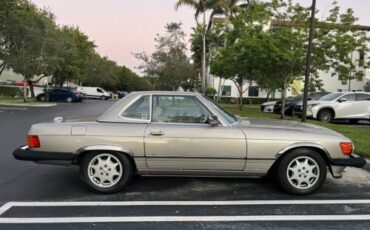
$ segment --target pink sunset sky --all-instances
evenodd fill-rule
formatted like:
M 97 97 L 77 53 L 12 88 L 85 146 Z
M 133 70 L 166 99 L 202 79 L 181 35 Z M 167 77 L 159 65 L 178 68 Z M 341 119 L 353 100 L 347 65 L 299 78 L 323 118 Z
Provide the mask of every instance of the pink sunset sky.
M 194 14 L 191 8 L 183 7 L 177 11 L 173 8 L 177 0 L 32 0 L 38 7 L 50 9 L 56 16 L 58 24 L 77 26 L 93 40 L 97 46 L 97 51 L 102 55 L 107 56 L 119 64 L 124 65 L 134 70 L 138 66 L 139 62 L 132 54 L 137 52 L 144 51 L 149 53 L 154 50 L 154 38 L 157 33 L 163 33 L 165 24 L 169 22 L 182 22 L 184 30 L 188 36 L 187 41 L 191 32 L 191 28 L 195 26 Z M 370 17 L 368 11 L 370 8 L 370 1 L 358 0 L 339 0 L 339 5 L 343 8 L 352 7 L 355 11 L 356 15 L 359 19 L 360 24 L 370 25 Z M 319 12 L 316 17 L 319 18 L 328 13 L 326 10 L 333 0 L 317 0 Z M 310 5 L 312 0 L 295 0 L 295 2 L 299 2 L 304 5 Z

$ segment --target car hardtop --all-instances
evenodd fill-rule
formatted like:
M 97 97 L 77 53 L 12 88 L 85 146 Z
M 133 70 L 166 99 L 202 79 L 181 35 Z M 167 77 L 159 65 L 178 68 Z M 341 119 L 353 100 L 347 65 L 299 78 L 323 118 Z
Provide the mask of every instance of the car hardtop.
M 161 95 L 176 96 L 191 96 L 200 97 L 201 95 L 200 93 L 194 92 L 190 92 L 168 91 L 138 91 L 136 92 L 132 92 L 117 102 L 100 116 L 97 120 L 99 122 L 124 122 L 124 120 L 120 115 L 126 108 L 138 99 L 143 96 Z

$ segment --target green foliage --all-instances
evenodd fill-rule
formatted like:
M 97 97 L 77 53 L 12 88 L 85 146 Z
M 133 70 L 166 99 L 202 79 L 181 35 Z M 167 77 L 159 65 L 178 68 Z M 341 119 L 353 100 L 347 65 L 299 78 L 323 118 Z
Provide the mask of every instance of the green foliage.
M 181 27 L 181 23 L 170 23 L 165 26 L 166 34 L 162 36 L 158 34 L 155 39 L 156 43 L 156 50 L 150 55 L 143 52 L 134 55 L 143 63 L 138 67 L 148 76 L 153 77 L 154 88 L 160 90 L 177 90 L 180 86 L 187 90 L 192 90 L 197 87 L 197 76 L 194 68 L 186 54 L 186 46 L 184 41 L 185 35 Z
M 22 91 L 17 87 L 1 86 L 0 87 L 0 96 L 11 97 L 20 96 L 22 95 Z
M 128 89 L 132 90 L 145 89 L 151 89 L 151 85 L 145 80 L 140 78 L 125 67 L 120 67 L 114 62 L 105 57 L 101 57 L 94 49 L 95 45 L 88 37 L 76 27 L 66 26 L 60 26 L 56 24 L 53 14 L 45 9 L 38 9 L 34 4 L 27 0 L 2 0 L 0 10 L 0 58 L 3 62 L 0 65 L 0 74 L 6 68 L 10 68 L 15 72 L 21 74 L 30 86 L 31 93 L 33 96 L 33 80 L 35 76 L 39 77 L 36 82 L 47 76 L 53 76 L 52 80 L 55 86 L 59 87 L 63 86 L 66 81 L 71 81 L 79 84 L 86 85 L 101 86 L 111 90 L 121 90 Z M 133 82 L 134 86 L 127 86 L 126 82 Z
M 205 93 L 207 96 L 215 96 L 213 95 L 217 94 L 217 90 L 211 87 L 207 87 Z

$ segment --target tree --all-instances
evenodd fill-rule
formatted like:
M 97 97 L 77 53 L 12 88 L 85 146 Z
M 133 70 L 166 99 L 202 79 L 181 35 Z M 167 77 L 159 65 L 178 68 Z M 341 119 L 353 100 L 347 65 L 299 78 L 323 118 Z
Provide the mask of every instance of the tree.
M 1 36 L 3 51 L 1 56 L 8 67 L 13 69 L 17 73 L 21 74 L 30 87 L 32 97 L 34 97 L 32 77 L 47 74 L 47 70 L 49 58 L 48 53 L 46 50 L 47 39 L 50 31 L 55 27 L 54 17 L 51 13 L 45 10 L 38 10 L 35 5 L 25 0 L 23 1 L 19 1 L 12 7 L 6 10 L 6 17 L 2 22 L 4 30 L 2 31 Z M 26 94 L 24 99 L 26 100 Z
M 139 67 L 147 76 L 155 77 L 155 88 L 162 90 L 176 90 L 181 86 L 185 85 L 197 78 L 193 65 L 190 63 L 190 59 L 186 55 L 186 46 L 184 40 L 185 34 L 181 28 L 181 23 L 170 23 L 165 26 L 166 32 L 165 36 L 158 35 L 155 39 L 156 43 L 156 50 L 150 55 L 143 52 L 135 54 L 136 57 L 143 62 Z
M 100 58 L 99 54 L 96 54 L 94 50 L 95 46 L 93 42 L 89 41 L 89 38 L 78 29 L 73 27 L 64 26 L 60 28 L 56 28 L 52 45 L 52 52 L 55 53 L 55 61 L 52 66 L 52 70 L 53 82 L 55 86 L 63 87 L 64 83 L 67 81 L 83 82 L 82 81 L 88 78 L 88 67 L 89 62 L 95 58 Z M 93 68 L 93 66 L 89 66 L 89 67 Z

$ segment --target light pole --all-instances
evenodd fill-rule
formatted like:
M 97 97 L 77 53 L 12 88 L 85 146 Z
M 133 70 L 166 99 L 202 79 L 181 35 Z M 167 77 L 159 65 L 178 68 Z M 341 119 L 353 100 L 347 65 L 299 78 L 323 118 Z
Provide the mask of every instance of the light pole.
M 312 45 L 314 29 L 315 12 L 316 4 L 316 0 L 312 0 L 311 12 L 310 25 L 308 43 L 307 54 L 306 58 L 305 73 L 305 75 L 304 91 L 303 104 L 301 121 L 306 123 L 307 113 L 307 106 L 308 96 L 308 92 L 310 77 L 310 69 L 311 61 Z

